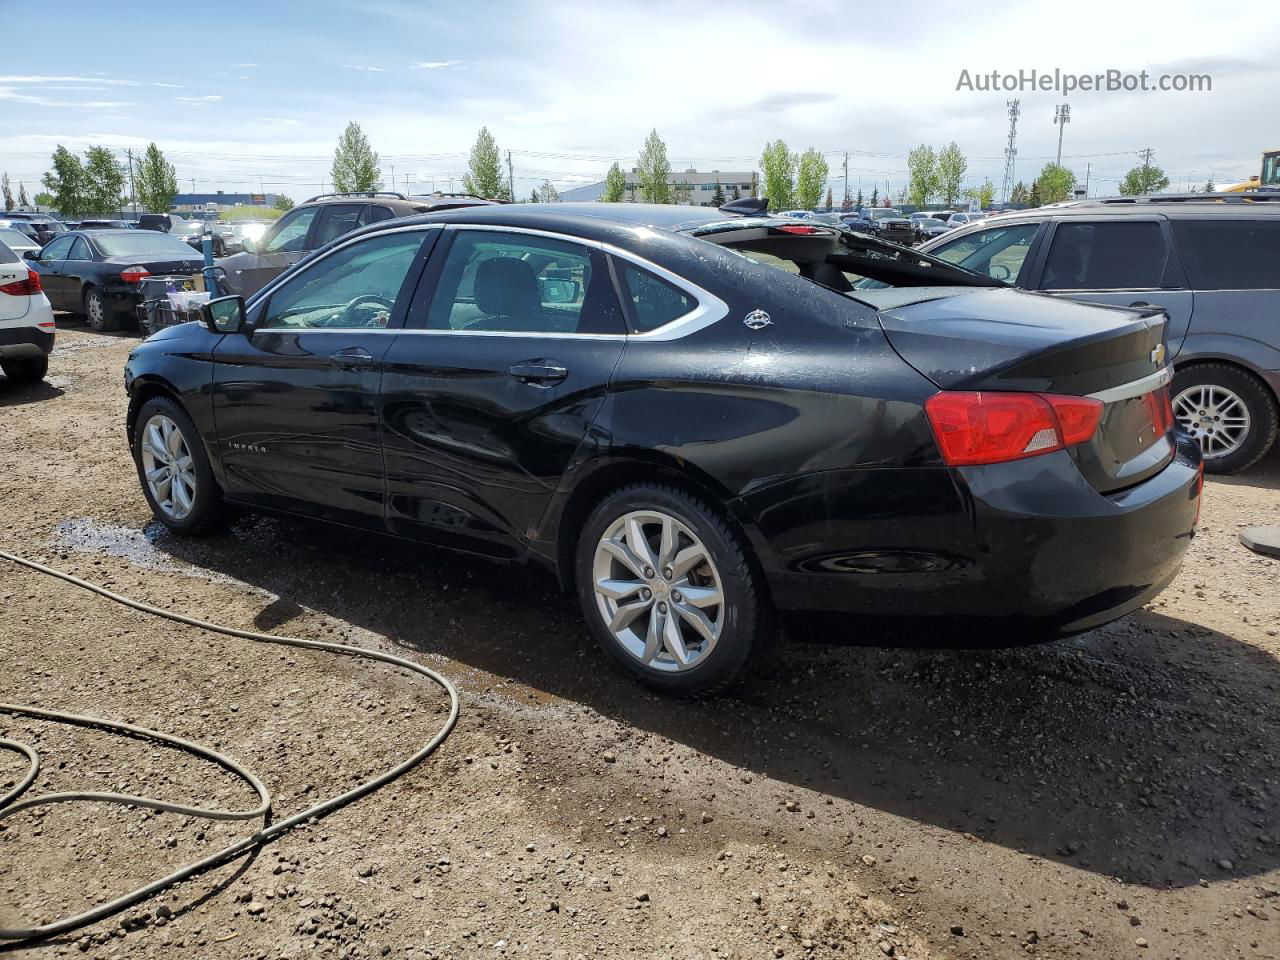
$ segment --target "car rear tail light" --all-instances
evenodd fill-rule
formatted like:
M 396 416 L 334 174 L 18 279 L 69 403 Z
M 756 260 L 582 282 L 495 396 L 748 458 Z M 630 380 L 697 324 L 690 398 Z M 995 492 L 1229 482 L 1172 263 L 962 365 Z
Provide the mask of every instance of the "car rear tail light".
M 796 225 L 783 225 L 775 228 L 776 231 L 789 234 L 810 235 L 819 233 L 818 229 L 812 226 Z
M 1167 385 L 1146 395 L 1145 399 L 1153 426 L 1157 436 L 1165 434 L 1173 428 L 1174 418 L 1169 387 Z
M 1015 460 L 1063 449 L 1089 440 L 1096 430 L 1103 411 L 1103 403 L 1092 398 L 1045 394 L 1002 392 L 940 392 L 927 399 L 925 408 L 944 460 L 950 466 L 980 465 Z
M 0 292 L 13 296 L 25 296 L 37 294 L 43 292 L 39 274 L 28 268 L 28 275 L 26 279 L 0 285 Z
M 121 272 L 121 279 L 127 283 L 133 284 L 138 283 L 150 275 L 150 272 L 144 266 L 136 265 L 127 268 Z

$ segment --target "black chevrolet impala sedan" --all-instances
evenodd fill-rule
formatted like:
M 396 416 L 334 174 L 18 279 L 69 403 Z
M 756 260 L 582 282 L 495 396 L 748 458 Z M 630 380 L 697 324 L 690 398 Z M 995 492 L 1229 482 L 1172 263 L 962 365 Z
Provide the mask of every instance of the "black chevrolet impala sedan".
M 232 505 L 298 514 L 510 561 L 543 563 L 578 596 L 588 627 L 611 657 L 645 682 L 672 693 L 702 694 L 726 686 L 767 636 L 780 609 L 930 615 L 957 626 L 992 620 L 1025 625 L 1027 635 L 1078 631 L 1116 618 L 1149 600 L 1175 576 L 1197 521 L 1201 480 L 1198 446 L 1175 431 L 1168 401 L 1163 315 L 1157 310 L 1115 310 L 1027 294 L 900 246 L 831 226 L 763 215 L 756 200 L 719 208 L 617 204 L 487 206 L 386 222 L 354 232 L 315 252 L 247 300 L 229 296 L 206 307 L 206 322 L 164 329 L 136 348 L 127 363 L 128 433 L 144 494 L 158 519 L 177 534 L 209 531 Z M 854 290 L 864 276 L 891 286 Z

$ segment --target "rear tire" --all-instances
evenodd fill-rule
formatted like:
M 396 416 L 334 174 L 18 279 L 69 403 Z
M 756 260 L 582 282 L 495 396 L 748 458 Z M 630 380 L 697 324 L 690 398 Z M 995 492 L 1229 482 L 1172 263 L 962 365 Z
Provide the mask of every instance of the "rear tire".
M 155 518 L 176 534 L 187 536 L 199 535 L 221 527 L 227 518 L 221 491 L 214 477 L 208 457 L 198 431 L 183 408 L 169 397 L 156 397 L 146 402 L 139 411 L 131 445 L 142 489 Z
M 43 380 L 48 371 L 48 355 L 43 355 L 39 357 L 26 357 L 0 361 L 0 368 L 8 379 L 15 383 L 34 383 Z
M 1229 474 L 1244 470 L 1264 456 L 1276 439 L 1278 425 L 1277 402 L 1264 384 L 1250 373 L 1231 364 L 1212 362 L 1190 365 L 1176 372 L 1171 387 L 1175 417 L 1182 428 L 1189 430 L 1201 445 L 1206 473 Z M 1223 432 L 1244 421 L 1242 435 L 1234 436 Z
M 739 534 L 705 502 L 670 486 L 644 484 L 625 487 L 606 497 L 586 519 L 576 548 L 575 581 L 582 611 L 590 631 L 607 655 L 632 676 L 662 693 L 692 697 L 713 695 L 731 685 L 773 630 L 773 617 L 760 577 Z
M 87 322 L 92 329 L 99 332 L 112 332 L 118 330 L 120 325 L 120 316 L 109 303 L 98 288 L 91 286 L 85 289 L 83 296 L 84 312 Z

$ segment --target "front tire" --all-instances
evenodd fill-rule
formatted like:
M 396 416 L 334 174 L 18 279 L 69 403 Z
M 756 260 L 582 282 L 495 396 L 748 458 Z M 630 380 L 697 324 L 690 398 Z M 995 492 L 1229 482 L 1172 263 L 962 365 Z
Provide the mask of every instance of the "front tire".
M 772 630 L 771 616 L 760 577 L 739 534 L 704 501 L 666 485 L 634 485 L 610 494 L 592 513 L 580 533 L 575 564 L 577 593 L 588 627 L 607 655 L 634 677 L 656 690 L 680 696 L 707 696 L 721 691 L 735 680 Z
M 146 402 L 139 412 L 132 442 L 133 453 L 144 495 L 156 518 L 169 529 L 178 535 L 199 535 L 219 526 L 225 517 L 221 491 L 216 482 L 204 446 L 192 421 L 179 404 L 167 397 L 156 397 Z
M 1206 472 L 1218 474 L 1236 473 L 1254 464 L 1270 449 L 1277 436 L 1277 404 L 1264 384 L 1249 373 L 1233 365 L 1215 362 L 1194 364 L 1179 370 L 1175 375 L 1171 388 L 1175 418 L 1200 444 Z
M 84 313 L 89 326 L 97 332 L 112 332 L 118 330 L 120 325 L 120 319 L 118 315 L 98 288 L 90 286 L 85 291 L 83 297 Z
M 48 371 L 48 355 L 43 355 L 39 357 L 26 357 L 0 361 L 0 369 L 11 382 L 24 384 L 33 383 L 43 380 Z

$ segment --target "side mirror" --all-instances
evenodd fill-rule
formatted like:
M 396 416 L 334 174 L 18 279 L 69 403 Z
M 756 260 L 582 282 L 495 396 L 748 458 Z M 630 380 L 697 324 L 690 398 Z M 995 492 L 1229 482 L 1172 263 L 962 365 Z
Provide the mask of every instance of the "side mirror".
M 27 260 L 38 261 L 40 252 L 39 250 L 32 249 L 24 250 L 23 258 Z
M 242 241 L 242 247 L 245 252 L 253 253 L 257 253 L 257 242 L 251 237 L 245 236 Z
M 564 278 L 539 278 L 541 299 L 548 304 L 564 304 L 573 303 L 578 300 L 580 289 L 579 283 L 575 280 Z
M 237 295 L 223 297 L 211 300 L 202 306 L 201 310 L 205 325 L 212 332 L 218 334 L 228 334 L 240 332 L 245 328 L 245 302 L 243 297 Z

